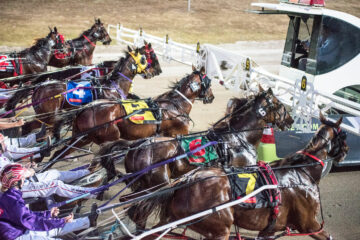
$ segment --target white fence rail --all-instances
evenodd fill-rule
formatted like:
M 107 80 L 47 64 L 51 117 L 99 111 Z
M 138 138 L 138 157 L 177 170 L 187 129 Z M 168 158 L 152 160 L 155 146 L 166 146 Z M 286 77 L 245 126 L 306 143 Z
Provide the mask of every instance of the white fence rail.
M 194 65 L 198 68 L 205 66 L 207 75 L 212 79 L 216 80 L 226 88 L 240 92 L 246 95 L 252 94 L 258 91 L 258 84 L 273 88 L 274 92 L 282 102 L 292 108 L 292 116 L 296 121 L 295 128 L 300 131 L 305 132 L 310 132 L 312 124 L 312 117 L 318 118 L 320 109 L 324 113 L 331 108 L 339 110 L 355 117 L 354 124 L 347 122 L 342 124 L 343 128 L 357 135 L 360 135 L 360 104 L 332 95 L 327 94 L 319 91 L 315 91 L 311 83 L 309 83 L 305 92 L 300 89 L 300 79 L 294 83 L 294 81 L 268 72 L 256 64 L 250 57 L 219 48 L 209 44 L 191 46 L 172 41 L 168 36 L 162 38 L 150 35 L 146 33 L 141 29 L 137 30 L 128 29 L 119 24 L 117 25 L 108 25 L 108 31 L 111 37 L 115 39 L 120 43 L 137 46 L 138 48 L 144 44 L 144 40 L 151 43 L 156 53 L 162 56 L 165 61 L 175 61 L 189 65 Z
M 119 24 L 117 25 L 108 25 L 108 32 L 112 38 L 116 39 L 120 43 L 131 45 L 136 47 L 140 47 L 144 45 L 144 40 L 151 43 L 156 53 L 163 57 L 164 61 L 176 61 L 184 64 L 191 65 L 197 65 L 197 59 L 198 55 L 196 49 L 196 45 L 192 46 L 175 42 L 167 35 L 162 38 L 151 35 L 147 33 L 141 29 L 137 30 L 133 30 L 128 28 L 123 27 L 123 26 Z

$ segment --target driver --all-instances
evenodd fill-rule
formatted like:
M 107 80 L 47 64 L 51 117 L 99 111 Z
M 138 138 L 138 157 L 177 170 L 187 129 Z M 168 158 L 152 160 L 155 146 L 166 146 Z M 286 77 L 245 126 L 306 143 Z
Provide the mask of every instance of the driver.
M 318 42 L 317 51 L 317 61 L 319 66 L 333 66 L 336 62 L 340 52 L 339 43 L 336 32 L 336 26 L 330 23 L 332 22 L 329 21 L 324 21 L 324 23 L 322 29 L 320 38 Z

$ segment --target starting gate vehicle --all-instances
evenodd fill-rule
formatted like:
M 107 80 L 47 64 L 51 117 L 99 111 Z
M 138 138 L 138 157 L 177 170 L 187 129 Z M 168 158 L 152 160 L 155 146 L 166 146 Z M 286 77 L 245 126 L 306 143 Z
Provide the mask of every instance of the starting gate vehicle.
M 350 148 L 349 154 L 345 160 L 337 166 L 360 165 L 360 149 L 358 145 L 360 130 L 360 118 L 357 113 L 360 109 L 360 18 L 341 12 L 324 8 L 324 0 L 286 0 L 278 4 L 260 3 L 253 3 L 252 6 L 261 8 L 261 10 L 252 10 L 251 12 L 262 14 L 283 14 L 288 15 L 289 19 L 288 29 L 279 72 L 279 76 L 295 82 L 300 80 L 302 91 L 306 92 L 311 88 L 326 95 L 330 96 L 332 103 L 341 102 L 338 106 L 330 103 L 327 113 L 337 118 L 339 114 L 343 115 L 346 125 L 352 127 L 347 141 Z M 263 153 L 264 148 L 260 150 L 262 156 L 275 156 L 273 159 L 265 159 L 269 161 L 275 160 L 276 156 L 282 157 L 303 148 L 319 125 L 319 121 L 313 117 L 310 122 L 309 131 L 298 131 L 302 129 L 294 129 L 284 132 L 275 132 L 276 153 Z M 332 166 L 331 160 L 324 169 L 323 175 L 327 174 Z M 323 103 L 315 107 L 322 108 Z

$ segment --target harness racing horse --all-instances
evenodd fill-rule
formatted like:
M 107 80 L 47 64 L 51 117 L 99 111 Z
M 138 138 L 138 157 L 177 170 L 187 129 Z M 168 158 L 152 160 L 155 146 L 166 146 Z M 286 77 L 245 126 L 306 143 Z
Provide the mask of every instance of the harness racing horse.
M 58 33 L 55 27 L 54 30 L 50 29 L 50 33 L 44 38 L 36 39 L 34 45 L 29 48 L 23 50 L 19 52 L 10 53 L 7 55 L 0 56 L 0 79 L 5 78 L 21 75 L 43 72 L 47 71 L 47 67 L 53 52 L 54 46 L 58 47 L 57 43 L 57 39 Z M 16 81 L 12 81 L 12 84 L 16 84 Z
M 280 192 L 281 202 L 278 214 L 273 226 L 269 231 L 264 231 L 272 221 L 272 208 L 245 208 L 237 205 L 221 210 L 187 226 L 209 239 L 229 239 L 230 229 L 233 224 L 238 227 L 259 232 L 259 237 L 266 239 L 279 231 L 284 231 L 288 227 L 319 240 L 332 239 L 330 235 L 322 229 L 321 224 L 315 219 L 320 207 L 320 194 L 318 186 L 321 176 L 323 166 L 317 163 L 330 158 L 334 161 L 339 162 L 343 160 L 347 154 L 349 148 L 346 144 L 346 134 L 340 130 L 341 118 L 335 123 L 328 121 L 320 114 L 320 119 L 322 124 L 305 149 L 289 156 L 275 163 L 272 167 L 278 182 L 278 188 Z M 193 176 L 179 182 L 176 186 L 189 182 L 194 182 L 189 186 L 143 202 L 131 209 L 132 218 L 139 222 L 147 217 L 155 208 L 159 206 L 161 223 L 168 223 L 223 204 L 232 200 L 232 189 L 228 178 L 222 168 L 210 168 L 197 171 Z
M 101 42 L 105 45 L 110 45 L 111 39 L 104 26 L 100 19 L 95 19 L 94 25 L 89 29 L 85 31 L 77 38 L 64 42 L 63 36 L 61 36 L 64 43 L 67 49 L 66 53 L 56 52 L 51 58 L 49 64 L 51 66 L 58 67 L 62 67 L 70 65 L 82 65 L 87 66 L 92 64 L 92 60 L 97 41 Z
M 241 106 L 237 104 L 240 101 L 233 99 L 230 102 L 235 106 L 229 116 L 229 120 L 225 123 L 208 130 L 206 137 L 211 140 L 223 142 L 227 144 L 218 146 L 217 151 L 219 158 L 209 164 L 221 164 L 234 166 L 238 167 L 252 165 L 256 164 L 256 147 L 259 143 L 261 139 L 263 130 L 269 123 L 275 124 L 283 130 L 292 124 L 293 120 L 282 103 L 275 97 L 271 89 L 264 91 L 260 88 L 260 93 L 244 105 Z M 149 144 L 130 151 L 126 154 L 124 162 L 127 173 L 139 171 L 149 166 L 165 160 L 185 153 L 180 141 L 173 139 L 166 141 L 160 141 Z M 180 159 L 171 163 L 152 170 L 135 182 L 132 188 L 134 193 L 152 187 L 160 186 L 166 183 L 170 183 L 170 180 L 181 176 L 196 168 L 196 165 L 191 165 L 187 159 Z M 115 173 L 114 167 L 109 160 L 103 159 L 102 164 L 108 169 L 109 173 Z M 105 148 L 101 154 L 109 153 Z M 110 149 L 115 145 L 111 145 L 106 148 Z M 263 111 L 263 115 L 258 113 Z
M 28 123 L 23 127 L 23 134 L 28 133 L 34 129 L 39 128 L 41 125 L 40 121 L 51 125 L 55 121 L 55 116 L 59 111 L 76 108 L 75 104 L 70 104 L 66 98 L 66 94 L 61 94 L 67 91 L 67 82 L 55 80 L 56 81 L 49 81 L 37 86 L 28 87 L 18 91 L 8 102 L 6 108 L 7 111 L 14 109 L 18 102 L 28 96 L 30 88 L 35 88 L 35 89 L 32 95 L 32 103 L 39 103 L 34 106 L 35 113 L 39 115 L 38 119 Z M 131 48 L 129 48 L 126 56 L 118 61 L 114 67 L 113 71 L 108 74 L 107 76 L 101 77 L 93 84 L 94 94 L 98 99 L 125 99 L 129 96 L 129 92 L 132 84 L 132 81 L 137 74 L 141 74 L 145 78 L 151 78 L 155 71 L 149 72 L 153 65 L 148 66 L 145 56 L 140 53 L 139 49 L 137 49 L 133 52 Z M 84 89 L 80 89 L 73 91 L 77 94 L 85 94 Z M 156 58 L 156 54 L 151 56 Z M 59 96 L 52 99 L 49 98 Z
M 107 141 L 113 141 L 121 139 L 132 140 L 149 137 L 158 134 L 165 136 L 169 136 L 173 137 L 180 134 L 188 134 L 190 122 L 189 114 L 192 108 L 192 103 L 197 99 L 202 99 L 204 104 L 211 103 L 214 98 L 211 88 L 211 80 L 206 77 L 204 68 L 197 72 L 193 67 L 193 73 L 187 76 L 172 86 L 172 90 L 165 93 L 155 98 L 154 101 L 161 110 L 162 120 L 160 124 L 135 124 L 128 119 L 124 119 L 115 123 L 88 133 L 86 137 L 73 146 L 80 147 L 93 142 L 99 145 Z M 101 105 L 98 105 L 96 100 L 91 107 L 85 109 L 76 115 L 73 122 L 73 136 L 83 132 L 88 131 L 100 125 L 108 123 L 126 115 L 123 105 L 120 103 L 108 102 L 104 101 Z M 54 154 L 55 157 L 61 153 L 66 155 L 74 151 L 65 147 Z M 76 140 L 74 138 L 70 144 Z M 55 136 L 59 135 L 57 132 Z

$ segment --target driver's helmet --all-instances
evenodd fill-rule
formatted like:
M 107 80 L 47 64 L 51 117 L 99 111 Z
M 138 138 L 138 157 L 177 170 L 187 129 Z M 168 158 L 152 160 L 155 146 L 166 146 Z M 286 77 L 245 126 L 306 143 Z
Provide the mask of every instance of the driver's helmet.
M 1 172 L 0 176 L 0 180 L 2 187 L 8 189 L 12 187 L 17 184 L 17 182 L 24 178 L 26 178 L 28 170 L 20 164 L 16 163 L 12 164 L 9 164 L 5 166 Z

